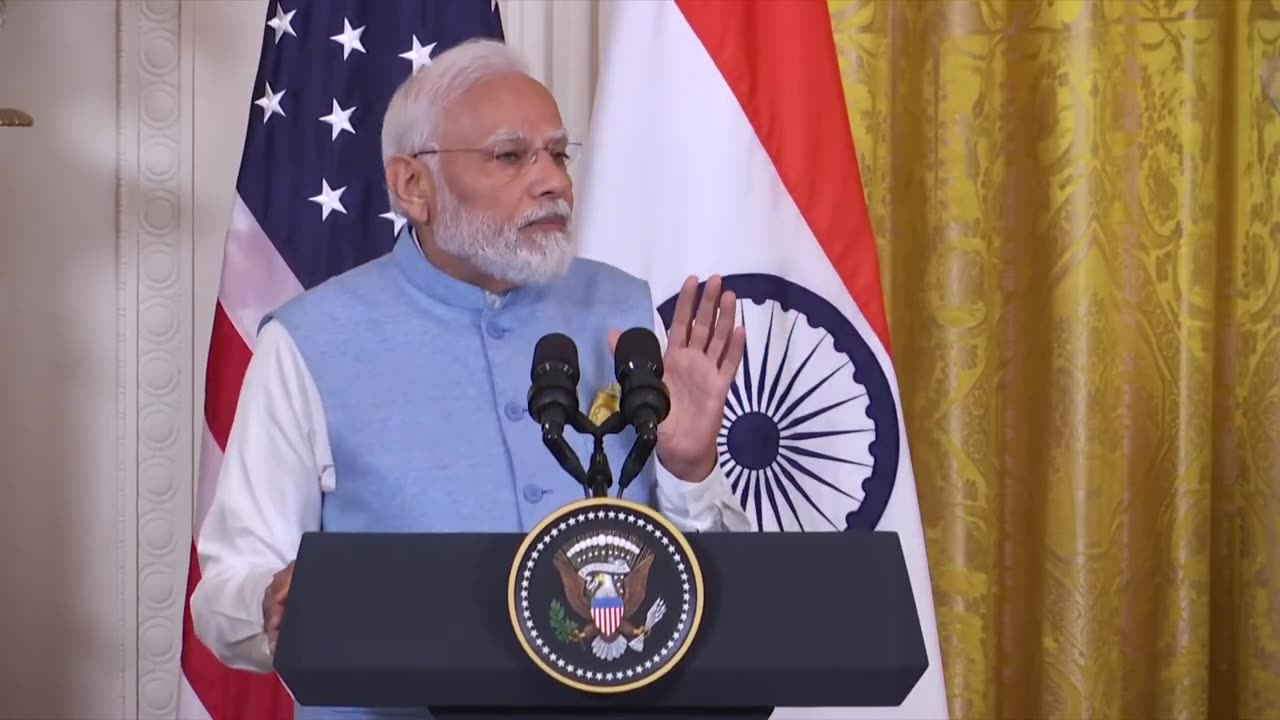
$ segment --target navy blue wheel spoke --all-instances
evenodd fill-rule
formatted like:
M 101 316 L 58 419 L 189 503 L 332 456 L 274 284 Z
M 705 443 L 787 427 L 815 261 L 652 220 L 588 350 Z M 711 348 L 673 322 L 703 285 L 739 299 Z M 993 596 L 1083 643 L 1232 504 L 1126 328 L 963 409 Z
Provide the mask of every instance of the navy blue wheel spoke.
M 777 470 L 813 510 L 823 517 L 833 529 L 841 529 L 831 519 L 815 500 L 810 496 L 803 486 L 791 472 L 781 465 L 777 465 Z M 798 515 L 797 520 L 801 527 L 801 529 L 805 529 L 803 523 L 799 523 Z
M 781 450 L 789 452 L 805 457 L 832 462 L 850 465 L 855 465 L 870 468 L 869 464 L 824 453 L 796 446 L 781 446 Z
M 830 373 L 818 381 L 791 404 L 786 411 L 776 418 L 776 422 L 780 425 L 806 400 L 819 390 L 823 385 L 836 375 L 843 369 L 850 364 L 847 360 Z
M 742 480 L 740 487 L 736 486 L 733 488 L 739 492 L 739 497 L 740 505 L 745 509 L 748 504 L 748 497 L 752 480 L 751 473 L 743 467 L 740 477 Z
M 800 473 L 820 484 L 849 499 L 857 501 L 862 499 L 853 495 L 836 485 L 818 475 L 807 466 L 797 459 L 787 455 L 779 455 L 780 459 Z M 782 468 L 781 462 L 778 467 Z
M 763 527 L 763 506 L 761 500 L 761 485 L 763 484 L 760 480 L 758 471 L 752 471 L 754 483 L 754 494 L 756 517 L 756 526 L 758 529 Z
M 789 356 L 792 340 L 798 320 L 798 318 L 791 323 L 778 366 L 778 371 L 774 375 L 765 404 L 766 408 L 773 408 L 773 404 L 776 396 L 779 384 L 783 376 L 783 372 L 786 367 Z
M 782 404 L 786 402 L 796 383 L 802 375 L 810 360 L 814 357 L 822 342 L 828 335 L 825 334 L 818 339 L 805 357 L 791 375 L 788 382 L 781 395 L 777 398 L 777 402 L 769 407 L 768 412 L 771 415 L 776 415 Z
M 726 399 L 726 419 L 730 421 L 745 414 L 744 407 L 741 397 L 738 392 L 737 383 L 735 382 L 731 384 L 731 392 Z
M 857 399 L 865 396 L 865 392 L 861 394 L 847 398 L 806 414 L 795 419 L 785 425 L 781 425 L 782 419 L 779 420 L 779 428 L 780 432 L 786 431 L 829 412 Z
M 754 395 L 754 398 L 758 405 L 762 405 L 769 366 L 769 359 L 773 330 L 775 304 L 771 304 L 769 321 L 765 336 L 765 341 L 758 376 L 758 386 Z
M 744 346 L 742 360 L 743 377 L 744 379 L 742 391 L 746 393 L 746 402 L 740 406 L 749 411 L 753 411 L 757 409 L 754 399 L 751 394 L 752 386 L 751 366 L 750 357 L 750 342 L 749 338 L 744 338 Z M 743 311 L 740 322 L 745 326 L 745 314 Z M 734 383 L 733 389 L 735 394 L 737 394 L 737 383 Z
M 780 441 L 800 441 L 840 436 L 844 435 L 870 433 L 874 433 L 874 428 L 864 428 L 860 429 L 825 431 L 799 432 L 784 435 L 780 437 Z
M 726 407 L 732 410 L 735 417 L 744 414 L 741 409 L 745 404 L 740 392 L 737 381 L 731 384 L 730 393 L 726 402 Z M 744 373 L 746 370 L 746 359 L 744 354 L 743 363 Z
M 774 491 L 774 487 L 778 480 L 766 469 L 765 473 L 768 477 L 768 481 L 765 484 L 765 490 L 768 497 L 770 507 L 773 511 L 773 515 L 779 529 L 783 527 L 782 518 L 778 506 Z
M 783 472 L 785 470 L 776 464 L 771 468 L 773 479 L 778 494 L 782 497 L 790 511 L 793 518 L 797 526 L 804 527 L 799 515 L 796 506 L 784 481 Z
M 737 491 L 745 473 L 745 470 L 731 461 L 726 465 L 722 465 L 733 490 Z

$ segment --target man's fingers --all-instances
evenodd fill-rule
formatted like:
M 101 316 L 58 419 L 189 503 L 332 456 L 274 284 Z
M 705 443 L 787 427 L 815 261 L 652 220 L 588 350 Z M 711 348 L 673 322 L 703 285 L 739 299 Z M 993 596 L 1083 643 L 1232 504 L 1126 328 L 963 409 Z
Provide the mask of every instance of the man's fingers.
M 273 580 L 266 594 L 266 598 L 269 603 L 278 604 L 283 604 L 289 592 L 289 582 L 288 578 L 278 578 Z
M 722 364 L 732 332 L 736 324 L 736 295 L 731 291 L 725 291 L 720 298 L 717 318 L 715 328 L 707 349 L 707 354 L 716 362 L 718 367 Z
M 684 347 L 688 341 L 689 330 L 698 283 L 697 277 L 689 276 L 684 282 L 678 296 L 668 341 L 669 347 Z
M 274 591 L 273 596 L 276 602 L 283 603 L 289 591 L 294 567 L 294 562 L 291 561 L 285 568 L 274 576 L 271 585 Z
M 269 651 L 273 656 L 282 620 L 285 602 L 290 588 L 294 562 L 290 562 L 284 569 L 275 574 L 264 592 L 263 603 L 263 625 L 267 637 Z
M 739 326 L 734 328 L 725 352 L 725 356 L 719 368 L 720 377 L 726 384 L 731 383 L 735 377 L 744 352 L 746 341 L 746 332 L 744 327 Z
M 697 311 L 692 323 L 688 343 L 690 347 L 700 351 L 707 351 L 708 343 L 714 332 L 716 324 L 716 314 L 720 293 L 721 282 L 719 276 L 713 276 L 706 282 Z

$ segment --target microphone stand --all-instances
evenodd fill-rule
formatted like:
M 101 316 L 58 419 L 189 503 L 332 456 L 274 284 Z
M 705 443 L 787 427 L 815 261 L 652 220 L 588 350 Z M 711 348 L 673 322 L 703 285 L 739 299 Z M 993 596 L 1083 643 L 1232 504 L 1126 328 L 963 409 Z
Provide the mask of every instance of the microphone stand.
M 588 466 L 585 471 L 563 435 L 563 426 L 545 422 L 543 429 L 543 441 L 562 468 L 583 486 L 585 497 L 608 498 L 608 491 L 613 482 L 613 475 L 604 445 L 607 436 L 621 433 L 631 425 L 621 411 L 615 411 L 599 426 L 580 410 L 574 410 L 567 424 L 575 430 L 593 438 L 593 448 Z M 657 441 L 656 424 L 638 424 L 636 439 L 621 468 L 616 497 L 621 498 L 628 485 L 638 476 L 654 450 Z
M 593 423 L 588 416 L 579 411 L 573 419 L 572 428 L 593 438 L 593 449 L 583 484 L 587 497 L 607 497 L 609 488 L 612 484 L 612 473 L 604 446 L 604 440 L 609 435 L 618 434 L 628 426 L 621 412 L 615 412 L 600 425 Z M 626 484 L 620 484 L 618 494 L 619 498 Z M 631 482 L 629 477 L 626 482 Z

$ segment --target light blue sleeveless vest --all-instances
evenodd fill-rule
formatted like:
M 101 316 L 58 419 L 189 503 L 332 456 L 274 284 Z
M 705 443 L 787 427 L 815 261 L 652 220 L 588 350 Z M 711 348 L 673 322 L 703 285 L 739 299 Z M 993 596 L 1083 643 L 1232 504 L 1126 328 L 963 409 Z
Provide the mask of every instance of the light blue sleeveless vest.
M 322 401 L 336 473 L 336 489 L 322 500 L 322 529 L 333 531 L 447 532 L 528 532 L 551 511 L 585 496 L 581 486 L 561 469 L 541 442 L 540 427 L 526 412 L 533 347 L 544 334 L 561 331 L 578 346 L 581 374 L 579 391 L 582 410 L 589 408 L 596 392 L 615 380 L 607 341 L 610 328 L 653 327 L 653 306 L 648 284 L 615 268 L 577 258 L 566 275 L 550 286 L 514 289 L 501 299 L 441 273 L 425 259 L 407 227 L 389 254 L 336 277 L 291 300 L 268 317 L 284 324 L 310 370 Z M 427 718 L 426 712 L 298 707 L 296 718 Z M 630 500 L 650 504 L 656 479 L 652 461 L 624 494 Z M 635 436 L 629 432 L 609 438 L 607 449 L 612 470 L 619 470 Z M 590 456 L 591 440 L 571 430 L 565 431 L 585 468 Z

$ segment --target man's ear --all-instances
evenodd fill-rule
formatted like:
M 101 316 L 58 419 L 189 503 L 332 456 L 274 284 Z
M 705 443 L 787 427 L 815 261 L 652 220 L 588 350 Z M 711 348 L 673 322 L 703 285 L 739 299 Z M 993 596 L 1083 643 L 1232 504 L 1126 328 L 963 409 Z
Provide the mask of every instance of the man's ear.
M 385 178 L 388 188 L 397 199 L 407 218 L 412 224 L 425 225 L 430 223 L 435 191 L 432 175 L 422 163 L 404 156 L 394 156 L 386 163 Z

